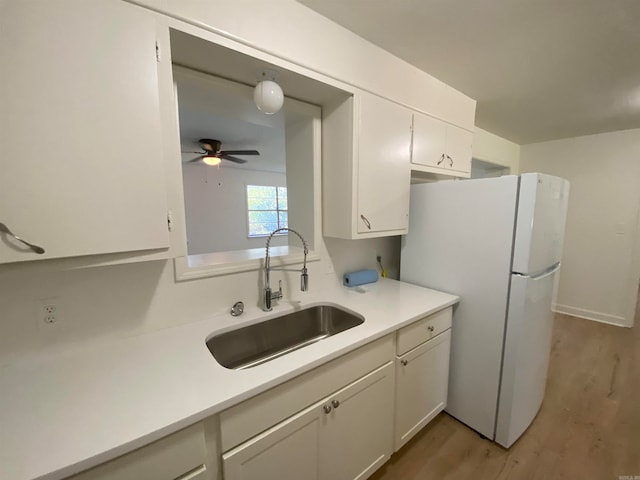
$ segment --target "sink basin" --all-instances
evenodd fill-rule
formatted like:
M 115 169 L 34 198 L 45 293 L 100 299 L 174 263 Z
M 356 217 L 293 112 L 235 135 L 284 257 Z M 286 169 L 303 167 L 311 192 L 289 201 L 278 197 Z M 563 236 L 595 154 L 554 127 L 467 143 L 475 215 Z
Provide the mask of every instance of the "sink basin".
M 209 350 L 217 361 L 223 366 L 230 369 L 244 369 L 256 366 L 359 325 L 364 322 L 364 318 L 334 306 L 320 305 L 297 311 L 259 323 L 217 335 L 209 339 L 206 343 Z

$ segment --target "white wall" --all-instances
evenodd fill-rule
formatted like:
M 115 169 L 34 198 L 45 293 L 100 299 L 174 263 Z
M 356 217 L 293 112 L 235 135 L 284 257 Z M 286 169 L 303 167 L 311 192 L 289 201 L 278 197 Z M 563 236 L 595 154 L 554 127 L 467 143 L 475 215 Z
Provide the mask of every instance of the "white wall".
M 522 172 L 543 172 L 563 177 L 571 181 L 571 187 L 565 241 L 556 308 L 560 312 L 624 326 L 631 326 L 633 322 L 640 270 L 640 241 L 638 229 L 640 202 L 640 129 L 635 129 L 527 145 L 522 146 L 520 168 Z
M 469 129 L 474 127 L 475 101 L 414 66 L 367 41 L 294 0 L 207 0 L 127 0 L 202 26 L 211 27 L 219 32 L 224 32 L 240 39 L 250 45 L 317 72 L 410 106 Z
M 265 238 L 248 238 L 246 185 L 287 186 L 286 174 L 234 168 L 220 168 L 203 165 L 184 165 L 183 170 L 183 178 L 188 248 L 189 255 L 264 247 Z M 287 245 L 287 237 L 274 237 L 273 245 Z
M 509 175 L 511 172 L 509 168 L 499 165 L 474 158 L 473 157 L 471 167 L 471 172 L 470 179 L 483 178 L 490 178 L 497 177 L 505 175 Z
M 67 270 L 64 262 L 49 261 L 0 266 L 0 367 L 20 357 L 43 350 L 64 349 L 69 345 L 137 334 L 190 322 L 226 312 L 235 301 L 242 300 L 249 306 L 256 306 L 259 300 L 260 286 L 258 271 L 176 283 L 172 262 L 159 260 L 125 265 Z M 429 97 L 429 85 L 439 85 L 444 96 L 454 92 L 436 80 L 291 0 L 272 2 L 179 2 L 160 0 L 155 2 L 179 10 L 190 10 L 189 16 L 218 26 L 230 33 L 335 77 L 414 104 L 418 107 L 434 104 L 437 111 L 440 99 Z M 345 271 L 376 267 L 375 255 L 380 253 L 391 276 L 398 278 L 399 242 L 396 237 L 353 241 L 329 239 L 316 247 L 322 259 L 309 265 L 311 291 L 328 283 L 337 283 Z M 44 328 L 37 320 L 36 307 L 38 299 L 58 297 L 60 323 L 51 329 Z M 274 279 L 283 278 L 286 299 L 297 296 L 298 274 L 277 272 Z M 474 102 L 466 97 L 461 102 Z
M 482 129 L 476 127 L 474 131 L 472 151 L 472 156 L 474 160 L 476 159 L 498 165 L 508 169 L 510 174 L 518 174 L 520 161 L 521 149 L 520 145 Z

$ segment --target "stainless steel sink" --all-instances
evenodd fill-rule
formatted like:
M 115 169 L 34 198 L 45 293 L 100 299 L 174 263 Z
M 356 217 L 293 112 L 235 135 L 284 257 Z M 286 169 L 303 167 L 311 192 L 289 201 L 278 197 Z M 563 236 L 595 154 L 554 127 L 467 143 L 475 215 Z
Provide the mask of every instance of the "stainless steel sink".
M 217 335 L 207 340 L 206 345 L 216 360 L 223 366 L 230 369 L 245 369 L 264 363 L 293 351 L 354 327 L 363 323 L 365 318 L 334 306 L 324 305 L 319 305 L 294 312 L 259 323 Z

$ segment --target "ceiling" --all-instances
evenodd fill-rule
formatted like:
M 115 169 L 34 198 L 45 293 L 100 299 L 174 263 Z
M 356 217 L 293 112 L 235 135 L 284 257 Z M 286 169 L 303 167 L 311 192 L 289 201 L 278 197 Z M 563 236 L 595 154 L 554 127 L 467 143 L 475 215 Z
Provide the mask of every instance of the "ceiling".
M 202 138 L 216 139 L 222 142 L 222 150 L 255 149 L 260 152 L 260 156 L 235 156 L 247 160 L 243 165 L 222 159 L 221 168 L 235 168 L 285 173 L 286 166 L 285 155 L 285 114 L 283 110 L 273 115 L 265 115 L 255 107 L 252 96 L 253 90 L 247 86 L 183 68 L 176 68 L 173 75 L 177 85 L 178 106 L 182 160 L 186 166 L 202 166 L 202 162 L 189 162 L 199 156 L 196 152 L 202 151 L 197 141 Z
M 338 0 L 297 0 L 321 14 L 477 100 L 476 126 L 521 144 L 640 127 L 640 0 Z

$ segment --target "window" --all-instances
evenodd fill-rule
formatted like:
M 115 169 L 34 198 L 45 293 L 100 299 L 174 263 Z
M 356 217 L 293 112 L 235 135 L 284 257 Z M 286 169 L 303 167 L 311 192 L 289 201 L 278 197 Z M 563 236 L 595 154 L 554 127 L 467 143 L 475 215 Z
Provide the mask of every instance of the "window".
M 249 237 L 267 236 L 276 229 L 288 226 L 287 195 L 287 187 L 247 185 L 247 199 L 248 215 Z

